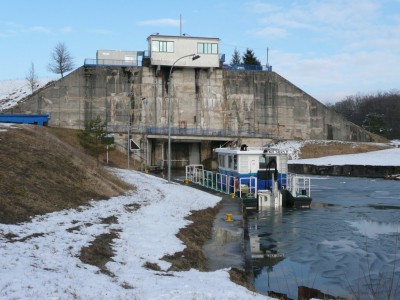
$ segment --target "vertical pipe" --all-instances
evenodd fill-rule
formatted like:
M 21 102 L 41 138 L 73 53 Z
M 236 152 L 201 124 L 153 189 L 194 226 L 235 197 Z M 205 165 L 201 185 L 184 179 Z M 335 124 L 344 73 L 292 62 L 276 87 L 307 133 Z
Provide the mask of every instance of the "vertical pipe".
M 130 131 L 130 117 L 129 106 L 129 102 L 128 105 L 128 120 L 127 137 L 127 155 L 128 161 L 127 163 L 128 167 L 128 171 L 130 168 L 130 137 L 129 139 Z

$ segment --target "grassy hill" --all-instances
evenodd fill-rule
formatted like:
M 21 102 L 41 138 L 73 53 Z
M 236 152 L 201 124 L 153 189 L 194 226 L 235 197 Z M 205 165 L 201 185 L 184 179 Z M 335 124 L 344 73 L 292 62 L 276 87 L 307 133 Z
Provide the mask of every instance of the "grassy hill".
M 13 125 L 13 128 L 0 130 L 0 223 L 10 224 L 29 220 L 32 216 L 75 207 L 85 204 L 92 200 L 106 199 L 110 197 L 124 193 L 128 188 L 132 188 L 107 172 L 102 166 L 97 168 L 95 160 L 84 153 L 81 148 L 74 130 L 22 125 Z M 110 155 L 118 160 L 118 153 Z

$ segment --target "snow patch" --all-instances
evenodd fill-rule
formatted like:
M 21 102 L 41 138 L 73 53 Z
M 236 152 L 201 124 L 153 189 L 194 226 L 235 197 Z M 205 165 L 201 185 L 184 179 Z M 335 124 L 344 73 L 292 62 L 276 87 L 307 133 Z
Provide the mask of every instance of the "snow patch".
M 167 272 L 169 264 L 161 259 L 165 254 L 171 254 L 183 250 L 184 245 L 176 236 L 179 230 L 191 223 L 184 218 L 193 210 L 198 210 L 213 206 L 220 201 L 220 197 L 185 186 L 176 184 L 168 184 L 165 180 L 141 173 L 127 170 L 111 169 L 114 174 L 137 187 L 136 191 L 124 196 L 115 197 L 102 201 L 93 201 L 88 205 L 75 209 L 65 210 L 35 217 L 29 222 L 13 225 L 0 224 L 0 298 L 13 299 L 76 299 L 249 299 L 270 299 L 270 298 L 250 291 L 230 281 L 227 269 L 210 272 L 200 272 L 194 269 L 184 272 Z M 97 236 L 112 230 L 118 230 L 118 238 L 114 239 L 112 246 L 115 254 L 112 261 L 108 262 L 106 267 L 114 276 L 103 274 L 97 267 L 83 263 L 79 258 L 82 247 L 87 247 Z M 143 265 L 147 262 L 156 263 L 161 267 L 162 271 L 147 270 Z M 103 224 L 102 219 L 112 216 L 118 217 L 118 222 L 114 224 Z M 126 209 L 134 203 L 141 206 L 136 210 Z
M 27 80 L 0 80 L 0 111 L 4 110 L 9 109 L 15 106 L 22 100 L 28 96 L 32 94 L 31 88 Z M 48 83 L 54 79 L 47 78 L 43 78 L 38 80 L 35 90 L 39 89 L 44 86 Z

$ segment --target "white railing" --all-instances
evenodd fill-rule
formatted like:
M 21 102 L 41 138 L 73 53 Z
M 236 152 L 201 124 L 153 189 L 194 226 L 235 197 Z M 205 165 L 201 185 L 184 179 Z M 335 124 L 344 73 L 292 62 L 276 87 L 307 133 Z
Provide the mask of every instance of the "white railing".
M 186 179 L 187 179 L 192 182 L 199 184 L 203 181 L 204 173 L 204 169 L 203 165 L 199 164 L 195 165 L 188 165 L 185 167 Z
M 252 197 L 257 198 L 257 177 L 256 177 L 250 176 L 252 177 L 240 178 L 239 181 L 239 197 L 242 198 L 242 196 L 246 195 L 246 197 Z M 244 181 L 248 182 L 248 184 L 243 184 Z
M 286 187 L 292 194 L 294 196 L 304 195 L 311 196 L 311 181 L 310 177 L 289 173 L 287 176 L 286 181 L 287 187 Z
M 235 183 L 236 177 L 232 176 L 211 171 L 204 170 L 204 165 L 187 165 L 185 169 L 186 175 L 186 179 L 192 182 L 211 189 L 227 194 L 236 193 L 236 187 Z
M 258 181 L 257 177 L 247 177 L 239 178 L 216 172 L 204 170 L 204 165 L 186 165 L 186 177 L 189 181 L 222 193 L 229 194 L 233 193 L 241 198 L 244 197 L 252 197 L 257 198 L 258 194 Z M 285 176 L 281 176 L 280 181 L 281 188 L 289 190 L 294 197 L 304 195 L 311 196 L 311 178 L 304 176 L 290 173 Z

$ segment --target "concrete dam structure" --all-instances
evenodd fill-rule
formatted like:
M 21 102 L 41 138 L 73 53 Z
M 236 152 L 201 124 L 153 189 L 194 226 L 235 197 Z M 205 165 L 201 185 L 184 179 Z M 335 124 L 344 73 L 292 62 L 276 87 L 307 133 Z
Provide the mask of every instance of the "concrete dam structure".
M 145 165 L 149 166 L 167 159 L 168 109 L 169 95 L 171 102 L 171 123 L 172 159 L 173 167 L 180 167 L 189 164 L 203 163 L 212 168 L 213 149 L 226 143 L 239 144 L 246 143 L 252 146 L 264 146 L 273 140 L 294 139 L 315 139 L 357 141 L 373 141 L 373 135 L 345 119 L 303 91 L 275 72 L 267 71 L 225 70 L 221 68 L 207 67 L 175 66 L 172 73 L 169 66 L 152 65 L 150 61 L 143 60 L 143 66 L 122 66 L 84 65 L 60 80 L 52 82 L 40 90 L 34 93 L 8 112 L 19 113 L 50 114 L 49 126 L 82 129 L 85 123 L 98 115 L 108 123 L 108 130 L 114 132 L 117 146 L 127 151 L 128 135 L 142 148 L 135 156 Z

